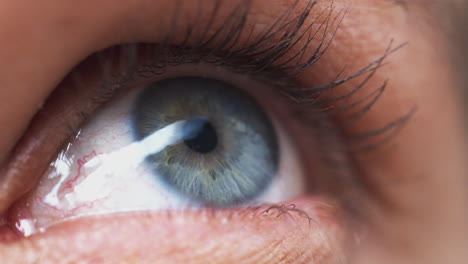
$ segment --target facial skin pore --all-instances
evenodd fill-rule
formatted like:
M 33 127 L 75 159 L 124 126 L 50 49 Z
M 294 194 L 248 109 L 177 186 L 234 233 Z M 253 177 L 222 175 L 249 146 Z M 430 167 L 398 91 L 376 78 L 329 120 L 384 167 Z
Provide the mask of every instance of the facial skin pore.
M 349 8 L 335 39 L 327 53 L 314 67 L 300 76 L 302 82 L 331 81 L 344 65 L 348 65 L 343 75 L 352 74 L 384 53 L 390 41 L 409 44 L 389 58 L 390 64 L 376 74 L 362 94 L 390 79 L 386 93 L 358 126 L 363 130 L 379 127 L 417 107 L 414 117 L 395 139 L 395 148 L 378 150 L 361 170 L 363 175 L 371 175 L 375 186 L 391 207 L 375 200 L 370 201 L 363 235 L 359 235 L 359 248 L 350 252 L 341 249 L 342 238 L 350 235 L 343 224 L 336 220 L 337 211 L 314 205 L 304 207 L 312 216 L 319 215 L 334 221 L 322 221 L 324 232 L 320 226 L 307 227 L 308 222 L 298 216 L 278 218 L 276 214 L 251 214 L 248 221 L 242 214 L 212 216 L 205 212 L 176 214 L 171 216 L 150 212 L 134 215 L 104 216 L 74 221 L 58 226 L 39 236 L 0 245 L 0 259 L 6 263 L 26 263 L 35 259 L 54 262 L 66 259 L 70 262 L 114 260 L 118 263 L 308 263 L 328 263 L 341 261 L 346 253 L 351 263 L 455 263 L 464 259 L 466 239 L 462 232 L 466 219 L 462 209 L 465 204 L 466 188 L 466 173 L 462 109 L 456 95 L 454 70 L 448 54 L 449 41 L 438 27 L 433 27 L 438 18 L 429 14 L 422 1 L 408 1 L 406 9 L 390 0 L 356 0 L 334 2 L 337 7 Z M 105 48 L 124 43 L 161 41 L 155 31 L 171 21 L 164 16 L 172 14 L 177 1 L 113 0 L 75 1 L 21 1 L 7 0 L 0 3 L 0 85 L 0 124 L 0 215 L 18 198 L 14 191 L 31 188 L 34 183 L 26 184 L 14 179 L 22 168 L 10 167 L 15 144 L 19 141 L 35 114 L 43 105 L 49 95 L 73 67 L 89 55 Z M 256 0 L 250 11 L 260 23 L 269 24 L 291 4 L 290 0 Z M 189 14 L 200 1 L 186 0 L 180 10 Z M 356 162 L 363 163 L 370 157 L 364 155 L 356 157 Z M 214 0 L 203 0 L 204 6 L 213 5 Z M 331 1 L 319 1 L 319 6 L 329 6 Z M 325 231 L 332 238 L 322 239 Z M 236 1 L 225 1 L 228 7 Z M 307 1 L 299 1 L 299 5 L 305 5 Z M 67 247 L 58 246 L 66 241 Z

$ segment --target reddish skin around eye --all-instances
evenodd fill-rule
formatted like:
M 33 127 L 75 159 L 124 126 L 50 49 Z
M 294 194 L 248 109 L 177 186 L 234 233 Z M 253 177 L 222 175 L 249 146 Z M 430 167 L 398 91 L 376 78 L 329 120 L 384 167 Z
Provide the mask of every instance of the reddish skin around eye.
M 19 264 L 42 260 L 71 262 L 75 261 L 117 263 L 124 263 L 131 261 L 158 263 L 205 263 L 209 261 L 215 263 L 328 263 L 334 261 L 340 249 L 333 246 L 339 244 L 337 215 L 334 207 L 319 200 L 298 199 L 287 204 L 293 203 L 305 211 L 293 210 L 282 207 L 264 207 L 252 209 L 218 211 L 139 213 L 102 216 L 98 218 L 86 218 L 61 224 L 48 229 L 46 233 L 33 236 L 26 240 L 22 240 L 13 245 L 0 248 L 0 255 L 13 259 L 17 258 L 22 260 Z M 20 257 L 26 251 L 31 253 L 24 258 Z M 311 219 L 306 217 L 305 212 L 315 217 Z M 124 253 L 117 256 L 115 252 Z M 86 229 L 86 234 L 81 232 Z
M 0 227 L 0 244 L 12 242 L 18 240 L 20 237 L 20 235 L 16 232 L 9 226 L 5 225 L 7 226 L 4 226 Z

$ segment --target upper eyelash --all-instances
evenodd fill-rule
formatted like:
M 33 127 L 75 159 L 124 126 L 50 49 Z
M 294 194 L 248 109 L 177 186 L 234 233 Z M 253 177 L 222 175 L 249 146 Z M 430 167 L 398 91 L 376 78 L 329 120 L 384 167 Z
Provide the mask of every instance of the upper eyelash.
M 332 41 L 338 26 L 327 40 L 329 33 L 328 28 L 338 20 L 343 17 L 345 12 L 341 12 L 332 20 L 332 6 L 327 13 L 325 8 L 314 21 L 308 24 L 305 23 L 317 1 L 311 0 L 299 15 L 290 18 L 292 12 L 300 0 L 295 1 L 273 24 L 255 40 L 249 40 L 250 43 L 239 44 L 240 36 L 246 29 L 250 5 L 253 0 L 244 0 L 232 11 L 223 24 L 216 29 L 212 36 L 207 35 L 218 12 L 221 0 L 217 0 L 208 23 L 202 29 L 199 38 L 190 41 L 198 27 L 203 27 L 195 23 L 187 27 L 185 36 L 181 43 L 174 45 L 172 32 L 176 26 L 177 13 L 174 14 L 168 36 L 157 46 L 153 57 L 148 60 L 146 64 L 139 66 L 137 72 L 142 73 L 146 71 L 157 74 L 159 70 L 163 71 L 167 66 L 172 66 L 184 63 L 194 63 L 207 62 L 228 67 L 232 70 L 244 74 L 275 74 L 276 78 L 290 79 L 299 74 L 317 62 L 326 51 Z M 323 28 L 322 38 L 313 53 L 306 58 L 304 56 L 311 42 Z M 129 66 L 125 74 L 112 79 L 124 79 L 137 71 L 134 67 Z M 290 50 L 298 45 L 303 38 L 307 38 L 306 43 L 302 45 L 297 53 L 290 56 Z M 319 25 L 317 29 L 312 31 L 312 27 L 318 19 L 322 17 L 325 13 L 329 14 L 324 18 L 326 22 Z M 127 46 L 126 52 L 135 54 L 135 47 Z M 174 60 L 170 61 L 163 59 L 169 54 L 175 56 Z M 280 39 L 272 44 L 274 38 Z M 276 65 L 282 59 L 286 60 Z M 252 32 L 248 32 L 251 37 Z
M 329 83 L 306 87 L 300 87 L 292 91 L 294 97 L 299 99 L 301 104 L 307 106 L 308 104 L 323 105 L 328 103 L 342 101 L 350 98 L 363 88 L 381 67 L 387 64 L 383 63 L 387 57 L 404 47 L 406 43 L 401 44 L 394 48 L 392 47 L 393 41 L 392 39 L 385 53 L 379 58 L 369 64 L 354 74 L 341 79 L 340 76 L 344 69 L 336 76 L 335 80 Z M 349 151 L 369 151 L 374 150 L 392 141 L 392 140 L 407 123 L 416 112 L 418 107 L 414 107 L 405 114 L 386 124 L 382 127 L 371 130 L 354 133 L 346 133 L 348 142 L 352 144 Z M 389 80 L 385 80 L 382 85 L 372 90 L 367 94 L 345 105 L 323 110 L 334 116 L 342 112 L 347 112 L 354 108 L 358 108 L 341 121 L 341 126 L 346 127 L 362 119 L 365 115 L 376 103 L 380 99 L 386 88 Z M 323 99 L 321 94 L 332 90 L 355 78 L 365 75 L 367 74 L 363 81 L 344 95 Z M 382 137 L 375 142 L 367 142 L 375 138 Z M 310 110 L 308 114 L 313 114 Z M 361 108 L 357 107 L 364 104 Z M 383 134 L 388 133 L 388 135 Z
M 379 69 L 385 65 L 384 61 L 391 54 L 402 48 L 405 43 L 393 48 L 391 42 L 383 55 L 350 76 L 340 78 L 341 71 L 332 82 L 305 87 L 293 84 L 289 81 L 316 63 L 326 53 L 348 9 L 340 10 L 336 15 L 332 15 L 334 8 L 333 4 L 322 10 L 310 23 L 306 23 L 313 9 L 317 4 L 317 0 L 310 0 L 299 15 L 290 16 L 300 0 L 295 0 L 256 40 L 240 44 L 240 37 L 247 29 L 247 23 L 252 0 L 242 0 L 214 32 L 210 37 L 208 33 L 213 26 L 213 21 L 217 18 L 222 0 L 217 0 L 206 25 L 199 26 L 200 14 L 199 10 L 194 22 L 187 27 L 185 36 L 180 44 L 173 45 L 174 39 L 172 34 L 177 26 L 179 12 L 175 10 L 167 37 L 154 49 L 154 56 L 141 65 L 129 63 L 123 74 L 107 79 L 103 86 L 103 93 L 94 98 L 95 102 L 100 104 L 109 100 L 116 92 L 134 79 L 134 74 L 141 76 L 148 74 L 155 75 L 162 74 L 168 66 L 174 66 L 184 63 L 198 63 L 205 62 L 230 68 L 234 72 L 249 75 L 264 81 L 275 80 L 273 84 L 285 95 L 296 103 L 299 111 L 306 112 L 310 120 L 314 111 L 327 112 L 332 116 L 355 109 L 341 124 L 345 128 L 363 118 L 367 112 L 371 110 L 386 89 L 387 81 L 364 96 L 339 107 L 324 108 L 320 106 L 348 99 L 364 87 Z M 368 131 L 344 133 L 350 144 L 349 151 L 366 151 L 373 150 L 391 141 L 411 118 L 415 112 L 415 108 L 404 115 L 382 127 Z M 321 95 L 337 88 L 351 80 L 367 74 L 363 81 L 348 93 L 338 97 L 323 99 Z M 121 56 L 135 56 L 137 47 L 132 44 L 124 48 Z M 304 58 L 311 43 L 318 35 L 320 39 L 313 53 Z M 316 29 L 312 28 L 320 17 L 324 20 Z M 370 142 L 386 133 L 389 134 L 376 142 Z M 291 55 L 290 50 L 298 47 L 298 52 Z M 192 40 L 196 35 L 199 30 L 199 37 Z M 167 59 L 168 55 L 172 56 L 172 60 Z M 272 43 L 271 39 L 280 39 Z M 251 30 L 248 36 L 252 36 Z

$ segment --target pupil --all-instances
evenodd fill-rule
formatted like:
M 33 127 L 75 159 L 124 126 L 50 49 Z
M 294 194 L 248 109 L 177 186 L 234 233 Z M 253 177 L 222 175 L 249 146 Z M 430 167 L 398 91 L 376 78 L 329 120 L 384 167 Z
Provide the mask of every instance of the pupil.
M 193 118 L 185 123 L 182 129 L 182 133 L 185 145 L 191 149 L 198 152 L 202 153 L 206 153 L 210 152 L 216 148 L 218 141 L 216 131 L 209 121 L 201 118 Z

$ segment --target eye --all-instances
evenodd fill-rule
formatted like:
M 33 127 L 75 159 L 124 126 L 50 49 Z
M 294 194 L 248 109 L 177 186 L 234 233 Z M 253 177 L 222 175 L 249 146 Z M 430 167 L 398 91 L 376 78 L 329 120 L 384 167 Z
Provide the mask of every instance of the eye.
M 266 92 L 273 92 L 269 86 L 249 78 L 237 79 L 238 74 L 217 69 L 217 73 L 207 74 L 203 77 L 173 77 L 164 79 L 165 74 L 161 74 L 154 80 L 145 80 L 144 85 L 127 90 L 101 108 L 80 130 L 77 136 L 57 158 L 43 177 L 37 189 L 17 206 L 17 226 L 28 235 L 32 232 L 70 218 L 86 215 L 139 210 L 175 210 L 206 207 L 215 208 L 244 207 L 255 204 L 280 202 L 297 197 L 305 190 L 303 177 L 297 151 L 287 134 L 286 121 L 280 120 L 273 113 L 278 110 L 267 109 L 272 104 L 260 103 L 273 96 L 265 94 L 262 100 L 258 96 Z M 203 65 L 192 65 L 206 72 L 211 67 Z M 171 75 L 177 76 L 181 70 L 173 66 Z M 212 79 L 216 76 L 227 80 Z
M 58 127 L 46 137 L 56 145 L 47 155 L 58 152 L 45 172 L 35 163 L 42 176 L 37 187 L 13 206 L 8 219 L 25 235 L 34 234 L 64 221 L 90 215 L 135 211 L 210 209 L 222 211 L 268 204 L 282 209 L 291 207 L 294 212 L 305 212 L 295 208 L 300 204 L 309 209 L 329 201 L 341 205 L 357 203 L 351 198 L 359 188 L 350 159 L 346 131 L 337 125 L 335 113 L 349 112 L 352 120 L 359 120 L 376 101 L 383 89 L 379 89 L 355 101 L 349 97 L 361 88 L 378 68 L 391 49 L 359 72 L 343 78 L 339 75 L 331 82 L 303 82 L 299 74 L 312 66 L 322 57 L 332 41 L 341 13 L 335 16 L 327 8 L 318 13 L 310 24 L 304 23 L 316 2 L 312 2 L 297 16 L 290 16 L 291 9 L 265 30 L 256 31 L 257 23 L 249 29 L 243 9 L 235 9 L 226 23 L 217 28 L 189 27 L 184 39 L 168 37 L 158 44 L 121 45 L 93 55 L 71 72 L 50 98 L 38 120 L 47 121 L 31 127 L 46 130 L 48 125 Z M 369 74 L 355 89 L 341 94 L 336 89 L 348 81 Z M 62 113 L 81 117 L 62 124 L 56 120 Z M 57 138 L 69 136 L 73 136 L 60 148 Z M 73 87 L 81 92 L 72 95 Z M 51 161 L 44 157 L 41 165 Z M 380 134 L 378 130 L 367 134 Z M 284 207 L 279 202 L 291 205 Z

